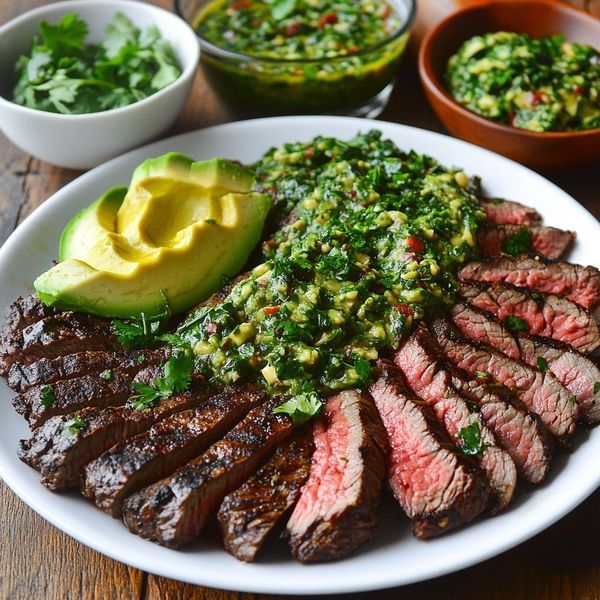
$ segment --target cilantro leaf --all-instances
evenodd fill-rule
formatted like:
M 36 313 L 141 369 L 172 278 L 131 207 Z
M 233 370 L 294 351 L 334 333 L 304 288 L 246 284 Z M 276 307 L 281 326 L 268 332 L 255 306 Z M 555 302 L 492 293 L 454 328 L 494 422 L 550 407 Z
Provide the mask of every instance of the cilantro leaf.
M 51 407 L 55 400 L 55 396 L 54 387 L 51 385 L 43 385 L 40 390 L 40 394 L 39 399 L 41 404 L 45 407 Z
M 538 355 L 537 360 L 537 367 L 540 371 L 545 372 L 547 371 L 549 367 L 548 364 L 547 360 L 543 357 Z
M 357 359 L 354 364 L 354 368 L 357 373 L 359 377 L 359 382 L 363 384 L 369 383 L 371 377 L 372 369 L 371 364 L 368 360 L 364 359 Z
M 58 54 L 65 54 L 72 50 L 82 50 L 88 31 L 88 26 L 79 16 L 73 13 L 67 13 L 61 19 L 58 24 L 54 25 L 44 21 L 40 24 L 39 29 L 40 35 L 43 41 L 43 46 L 53 53 Z
M 274 409 L 274 413 L 281 414 L 286 414 L 290 416 L 296 425 L 301 425 L 320 412 L 323 406 L 323 402 L 316 393 L 302 393 L 294 396 L 279 406 Z
M 480 425 L 477 420 L 469 425 L 461 428 L 457 434 L 457 437 L 461 440 L 458 446 L 461 452 L 466 455 L 471 456 L 479 455 L 483 452 L 485 445 L 482 439 Z
M 528 324 L 522 319 L 518 317 L 513 316 L 509 316 L 504 319 L 504 324 L 509 331 L 514 334 L 518 334 L 520 332 L 528 332 L 529 328 Z
M 78 416 L 64 423 L 65 430 L 72 434 L 76 434 L 80 432 L 82 428 L 84 428 L 86 424 L 81 417 Z
M 111 328 L 119 343 L 124 347 L 128 349 L 133 349 L 147 347 L 152 345 L 160 338 L 159 333 L 163 323 L 163 318 L 150 319 L 143 311 L 136 320 L 124 321 L 115 319 L 111 323 Z
M 296 0 L 275 0 L 272 5 L 271 10 L 271 15 L 275 20 L 280 21 L 287 17 L 295 10 L 297 2 Z
M 533 235 L 531 231 L 528 227 L 523 227 L 516 232 L 506 237 L 502 243 L 501 248 L 504 253 L 515 257 L 528 252 L 531 250 L 533 241 Z
M 596 381 L 593 386 L 594 395 L 595 393 L 596 395 L 599 391 L 600 393 L 600 381 Z
M 111 23 L 108 24 L 105 31 L 106 36 L 101 46 L 106 50 L 106 57 L 113 58 L 117 57 L 123 48 L 129 44 L 134 45 L 138 42 L 139 30 L 133 26 L 132 22 L 122 13 L 118 12 L 114 17 Z

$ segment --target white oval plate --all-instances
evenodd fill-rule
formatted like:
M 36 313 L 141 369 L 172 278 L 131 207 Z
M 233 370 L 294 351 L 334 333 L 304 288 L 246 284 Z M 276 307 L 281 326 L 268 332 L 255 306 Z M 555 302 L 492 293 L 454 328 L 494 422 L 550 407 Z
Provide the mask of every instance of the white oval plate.
M 522 489 L 513 505 L 501 515 L 484 519 L 441 538 L 425 542 L 414 539 L 398 507 L 387 501 L 382 508 L 380 536 L 347 559 L 335 563 L 303 566 L 292 561 L 283 546 L 269 550 L 257 564 L 249 565 L 238 562 L 221 549 L 215 539 L 201 541 L 182 551 L 168 550 L 130 534 L 125 527 L 76 495 L 53 494 L 40 486 L 38 474 L 16 458 L 17 441 L 29 434 L 24 422 L 10 407 L 12 394 L 3 382 L 0 389 L 0 476 L 33 509 L 63 531 L 92 548 L 129 565 L 178 580 L 220 588 L 268 593 L 323 594 L 372 590 L 416 582 L 461 569 L 501 553 L 540 532 L 577 506 L 600 485 L 600 428 L 577 433 L 575 453 L 556 458 L 548 481 L 537 488 Z M 577 231 L 578 240 L 570 258 L 576 262 L 600 265 L 597 249 L 600 236 L 600 223 L 565 192 L 535 173 L 507 159 L 470 144 L 427 131 L 389 123 L 337 117 L 287 117 L 233 123 L 181 135 L 133 151 L 92 170 L 61 189 L 20 225 L 0 251 L 0 310 L 20 295 L 31 291 L 31 282 L 56 257 L 59 233 L 75 212 L 94 200 L 109 187 L 127 183 L 135 166 L 145 159 L 176 150 L 201 160 L 219 156 L 251 162 L 272 146 L 325 134 L 345 139 L 370 128 L 378 128 L 400 147 L 435 156 L 445 165 L 460 165 L 470 174 L 481 175 L 486 193 L 521 201 L 538 209 L 547 224 Z

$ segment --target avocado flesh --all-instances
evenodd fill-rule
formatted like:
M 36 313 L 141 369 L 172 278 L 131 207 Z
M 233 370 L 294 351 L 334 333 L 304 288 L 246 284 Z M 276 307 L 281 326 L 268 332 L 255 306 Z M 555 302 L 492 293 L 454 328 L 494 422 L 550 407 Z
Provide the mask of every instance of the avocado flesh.
M 251 173 L 228 161 L 206 161 L 222 171 L 232 166 L 232 187 L 245 191 L 223 193 L 226 176 L 223 172 L 211 178 L 219 185 L 214 189 L 201 185 L 195 173 L 207 172 L 208 168 L 192 168 L 205 163 L 193 163 L 184 170 L 179 154 L 173 170 L 173 155 L 167 155 L 162 174 L 156 169 L 160 159 L 153 159 L 145 179 L 141 175 L 145 162 L 135 172 L 130 188 L 121 204 L 115 203 L 102 212 L 103 224 L 113 223 L 113 232 L 100 226 L 99 218 L 94 231 L 99 234 L 93 244 L 87 242 L 78 248 L 69 243 L 68 258 L 40 276 L 34 283 L 38 296 L 48 305 L 110 317 L 137 317 L 141 311 L 150 316 L 164 312 L 166 298 L 172 312 L 181 312 L 200 302 L 222 287 L 222 277 L 235 275 L 244 265 L 259 240 L 271 203 L 269 196 L 249 192 L 252 181 Z M 77 236 L 77 224 L 86 222 L 81 216 L 70 236 L 74 240 Z M 90 214 L 99 213 L 92 209 L 101 199 L 89 207 Z M 209 182 L 210 178 L 204 175 L 203 183 Z M 240 171 L 246 174 L 243 184 Z

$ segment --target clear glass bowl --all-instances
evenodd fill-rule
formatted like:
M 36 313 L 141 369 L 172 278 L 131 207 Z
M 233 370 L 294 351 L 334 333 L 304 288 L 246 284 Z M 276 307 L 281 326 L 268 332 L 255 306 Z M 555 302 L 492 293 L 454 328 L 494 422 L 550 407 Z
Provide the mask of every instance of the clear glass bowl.
M 383 110 L 391 93 L 401 58 L 408 42 L 409 32 L 415 16 L 416 0 L 388 0 L 402 18 L 402 26 L 386 39 L 373 47 L 365 49 L 351 56 L 306 60 L 285 60 L 255 57 L 223 49 L 198 35 L 201 48 L 201 65 L 206 78 L 222 100 L 232 108 L 258 115 L 273 114 L 337 114 L 350 116 L 375 117 Z M 195 29 L 199 16 L 213 0 L 174 0 L 175 11 Z

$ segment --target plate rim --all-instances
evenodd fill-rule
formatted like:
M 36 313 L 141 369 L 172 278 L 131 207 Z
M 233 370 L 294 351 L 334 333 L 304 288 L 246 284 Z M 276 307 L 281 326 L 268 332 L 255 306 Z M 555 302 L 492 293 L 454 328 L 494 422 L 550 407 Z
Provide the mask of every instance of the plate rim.
M 590 496 L 600 485 L 600 471 L 594 479 L 593 472 L 587 481 L 579 487 L 579 492 L 552 512 L 550 517 L 540 518 L 536 524 L 481 552 L 474 552 L 465 557 L 458 553 L 448 558 L 445 565 L 429 571 L 425 576 L 420 572 L 400 580 L 391 573 L 369 578 L 338 580 L 328 581 L 326 585 L 319 576 L 314 583 L 310 578 L 305 578 L 301 587 L 289 590 L 283 581 L 270 581 L 268 575 L 261 580 L 241 585 L 237 580 L 228 581 L 226 569 L 223 573 L 202 572 L 200 577 L 186 577 L 174 572 L 168 560 L 161 564 L 160 557 L 149 560 L 148 556 L 137 557 L 127 554 L 127 546 L 119 550 L 118 541 L 107 544 L 78 531 L 77 521 L 68 522 L 52 511 L 53 503 L 41 504 L 28 492 L 18 472 L 21 466 L 13 469 L 0 449 L 0 478 L 33 510 L 50 523 L 85 545 L 115 560 L 154 574 L 192 583 L 234 591 L 244 591 L 256 593 L 281 593 L 293 595 L 334 594 L 368 591 L 406 585 L 427 580 L 464 569 L 498 555 L 524 542 L 554 524 Z M 326 123 L 332 120 L 348 123 L 350 132 L 369 129 L 396 129 L 399 136 L 393 140 L 399 146 L 403 131 L 429 136 L 456 144 L 457 148 L 466 147 L 518 171 L 537 183 L 553 187 L 594 221 L 600 234 L 600 224 L 592 214 L 561 188 L 541 175 L 507 158 L 475 145 L 429 130 L 387 121 L 372 121 L 349 117 L 293 116 L 289 117 L 271 117 L 226 123 L 179 134 L 137 148 L 112 159 L 79 176 L 53 194 L 30 214 L 11 234 L 0 249 L 0 271 L 5 269 L 5 258 L 22 237 L 48 214 L 55 210 L 54 204 L 74 188 L 87 185 L 88 179 L 93 179 L 105 170 L 109 171 L 119 162 L 138 152 L 152 152 L 152 147 L 167 143 L 175 146 L 182 140 L 200 135 L 210 136 L 224 129 L 258 128 L 278 123 L 285 129 L 287 123 Z M 248 565 L 253 568 L 269 570 L 270 565 Z M 326 564 L 318 567 L 322 570 L 328 568 Z

